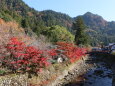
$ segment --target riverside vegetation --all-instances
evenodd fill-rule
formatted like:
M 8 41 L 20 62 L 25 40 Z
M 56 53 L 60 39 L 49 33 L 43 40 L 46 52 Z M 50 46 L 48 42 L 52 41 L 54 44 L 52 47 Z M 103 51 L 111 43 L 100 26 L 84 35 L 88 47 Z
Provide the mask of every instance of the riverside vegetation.
M 88 45 L 95 46 L 101 44 L 107 44 L 110 42 L 114 42 L 114 34 L 115 22 L 108 22 L 101 17 L 101 16 L 93 14 L 89 12 L 83 15 L 73 18 L 65 14 L 59 12 L 51 11 L 53 10 L 39 11 L 34 10 L 36 9 L 31 8 L 27 5 L 21 0 L 0 0 L 0 54 L 0 85 L 3 86 L 7 85 L 16 86 L 28 86 L 28 85 L 32 86 L 45 85 L 57 79 L 56 78 L 66 69 L 70 69 L 67 67 L 71 67 L 71 65 L 76 64 L 78 64 L 76 62 L 82 59 L 83 61 L 82 57 L 86 56 L 86 53 L 89 49 Z
M 55 77 L 59 74 L 58 71 L 63 71 L 64 69 L 62 68 L 66 67 L 64 68 L 68 67 L 65 65 L 70 65 L 70 64 L 75 62 L 84 56 L 87 50 L 87 48 L 81 48 L 77 46 L 73 43 L 63 41 L 59 41 L 52 44 L 48 44 L 48 42 L 43 41 L 44 39 L 43 37 L 38 39 L 36 35 L 32 32 L 31 31 L 27 34 L 24 33 L 26 33 L 23 28 L 22 28 L 15 23 L 17 22 L 5 22 L 4 20 L 0 19 L 0 29 L 1 33 L 0 40 L 1 38 L 0 49 L 0 76 L 1 74 L 0 81 L 1 82 L 0 85 L 3 86 L 4 84 L 6 85 L 10 85 L 12 84 L 16 86 L 16 84 L 25 86 L 28 84 L 31 84 L 31 81 L 30 83 L 28 82 L 28 78 L 30 78 L 41 75 L 42 79 L 37 81 L 41 82 L 40 81 L 42 80 L 43 81 L 48 79 L 52 80 L 53 77 L 55 76 Z M 44 70 L 46 70 L 52 73 L 52 74 L 48 75 L 44 73 Z M 61 64 L 57 62 L 58 57 L 59 58 L 61 58 Z M 50 78 L 44 78 L 47 76 L 44 75 L 46 75 Z M 47 69 L 48 67 L 49 69 L 49 70 Z M 55 75 L 52 75 L 53 73 Z M 34 82 L 36 80 L 32 81 Z M 40 83 L 44 84 L 42 82 Z M 36 83 L 32 83 L 35 84 L 37 84 Z M 48 73 L 47 71 L 46 73 Z M 27 73 L 27 77 L 26 75 Z M 19 77 L 19 81 L 18 79 Z M 53 72 L 54 71 L 56 72 Z M 45 74 L 42 74 L 43 73 Z M 58 74 L 55 74 L 56 73 Z M 24 81 L 26 82 L 23 82 Z
M 70 65 L 74 63 L 80 59 L 84 56 L 87 50 L 86 48 L 80 47 L 74 44 L 74 35 L 70 32 L 64 27 L 63 26 L 55 25 L 44 27 L 40 27 L 40 29 L 36 26 L 40 26 L 40 24 L 38 23 L 39 25 L 33 25 L 37 27 L 29 27 L 27 23 L 30 23 L 27 20 L 22 18 L 22 19 L 20 24 L 20 20 L 21 19 L 18 19 L 19 21 L 16 21 L 15 18 L 19 18 L 21 18 L 20 16 L 12 17 L 7 15 L 7 11 L 8 13 L 8 10 L 4 8 L 3 4 L 2 4 L 1 17 L 3 19 L 0 19 L 0 45 L 0 76 L 1 74 L 0 80 L 0 84 L 1 86 L 8 85 L 20 86 L 19 85 L 25 86 L 30 85 L 30 86 L 35 85 L 41 85 L 46 84 L 50 81 L 56 79 L 56 77 L 68 66 L 66 65 Z M 30 78 L 32 78 L 31 82 L 27 80 Z M 33 31 L 29 28 L 34 28 L 34 30 Z M 35 80 L 34 76 L 38 78 Z M 41 35 L 45 35 L 43 36 L 40 38 Z M 45 73 L 44 74 L 45 71 L 49 71 Z M 57 62 L 61 62 L 61 66 L 60 63 Z M 57 60 L 62 59 L 59 61 Z M 6 14 L 6 15 L 2 15 L 5 14 Z M 33 33 L 35 32 L 36 34 Z M 49 77 L 48 75 L 49 73 Z

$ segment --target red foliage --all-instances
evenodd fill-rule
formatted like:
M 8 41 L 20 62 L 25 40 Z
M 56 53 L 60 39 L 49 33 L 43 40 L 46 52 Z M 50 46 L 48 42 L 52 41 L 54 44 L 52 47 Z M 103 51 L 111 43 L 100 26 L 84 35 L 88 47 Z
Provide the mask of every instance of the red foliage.
M 52 56 L 56 56 L 57 54 L 56 49 L 52 49 L 48 51 L 49 55 Z
M 48 50 L 44 51 L 43 51 L 33 46 L 26 46 L 24 42 L 21 42 L 18 40 L 19 39 L 14 37 L 10 39 L 9 43 L 1 47 L 1 48 L 5 48 L 4 51 L 5 52 L 0 53 L 0 62 L 2 62 L 2 65 L 6 67 L 7 67 L 13 71 L 19 70 L 20 72 L 20 70 L 24 72 L 34 72 L 41 71 L 42 68 L 49 65 L 49 63 L 47 61 L 48 58 L 51 57 L 56 56 L 61 53 L 62 54 L 63 54 L 70 59 L 71 62 L 73 62 L 79 59 L 83 56 L 85 55 L 86 51 L 86 49 L 77 47 L 73 44 L 72 43 L 58 42 L 57 45 L 58 45 L 57 49 L 51 49 L 47 51 Z M 44 53 L 46 54 L 44 57 Z M 62 51 L 64 52 L 61 52 Z
M 75 46 L 74 44 L 70 43 L 61 42 L 57 42 L 58 48 L 59 50 L 63 50 L 64 51 L 63 54 L 67 56 L 70 60 L 72 62 L 73 62 L 79 59 L 83 56 L 85 55 L 86 51 L 86 49 L 84 48 L 80 48 Z
M 48 65 L 47 58 L 43 56 L 43 51 L 38 49 L 33 46 L 27 46 L 22 42 L 21 42 L 16 38 L 11 38 L 9 43 L 5 46 L 6 50 L 6 52 L 4 56 L 5 56 L 2 60 L 3 65 L 4 65 L 13 70 L 17 70 L 30 71 L 36 72 L 40 70 L 42 69 L 40 68 L 44 68 L 43 67 Z

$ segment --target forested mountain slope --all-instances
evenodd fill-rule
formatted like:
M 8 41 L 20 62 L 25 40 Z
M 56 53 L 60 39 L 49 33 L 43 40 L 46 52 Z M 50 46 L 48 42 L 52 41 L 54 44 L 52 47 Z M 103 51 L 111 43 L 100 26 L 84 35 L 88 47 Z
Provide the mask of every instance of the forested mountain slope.
M 73 18 L 67 15 L 68 14 L 62 14 L 64 13 L 56 12 L 51 10 L 39 11 L 34 10 L 36 9 L 31 8 L 21 0 L 0 0 L 0 18 L 4 19 L 6 21 L 13 21 L 15 20 L 21 26 L 26 29 L 26 28 L 30 28 L 31 29 L 38 35 L 43 33 L 44 29 L 47 29 L 45 28 L 55 26 L 57 25 L 62 26 L 68 29 L 68 30 L 73 32 L 72 27 L 72 25 L 74 21 L 77 17 Z M 94 45 L 99 44 L 97 43 L 102 43 L 107 44 L 111 42 L 115 42 L 115 37 L 114 39 L 115 33 L 115 21 L 109 22 L 105 20 L 100 16 L 99 15 L 88 12 L 83 15 L 81 15 L 87 27 L 87 30 L 86 30 L 92 40 L 91 39 L 91 44 Z
M 108 43 L 115 42 L 115 37 L 114 39 L 115 35 L 114 32 L 115 34 L 115 22 L 114 21 L 110 22 L 107 21 L 100 16 L 96 14 L 90 13 L 92 12 L 87 12 L 86 14 L 82 15 L 81 15 L 84 21 L 84 22 L 86 25 L 88 29 L 87 28 L 87 32 L 90 36 L 92 40 L 92 44 L 95 45 L 96 42 L 96 44 L 100 43 L 104 43 L 106 46 Z M 74 18 L 74 21 L 76 18 L 78 17 Z

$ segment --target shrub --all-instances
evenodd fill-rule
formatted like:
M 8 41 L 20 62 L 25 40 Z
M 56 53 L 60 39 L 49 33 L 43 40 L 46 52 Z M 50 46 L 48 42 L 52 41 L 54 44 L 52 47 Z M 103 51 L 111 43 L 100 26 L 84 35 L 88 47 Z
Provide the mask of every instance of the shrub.
M 5 73 L 5 71 L 4 70 L 0 70 L 0 75 L 6 74 Z
M 9 42 L 5 45 L 0 47 L 0 61 L 2 66 L 6 67 L 14 72 L 20 71 L 23 72 L 27 72 L 31 74 L 32 73 L 38 73 L 36 72 L 41 71 L 41 69 L 49 65 L 49 61 L 48 63 L 47 60 L 52 59 L 55 57 L 60 57 L 61 54 L 62 56 L 62 58 L 67 58 L 71 61 L 69 62 L 73 62 L 79 59 L 84 55 L 85 55 L 86 51 L 86 49 L 85 48 L 81 48 L 77 47 L 73 44 L 71 43 L 59 42 L 55 43 L 57 44 L 57 47 L 54 49 L 44 50 L 44 51 L 37 48 L 33 46 L 26 46 L 24 42 L 19 41 L 18 38 L 12 37 L 14 38 L 11 38 Z
M 86 53 L 86 49 L 85 48 L 81 48 L 77 47 L 72 43 L 59 42 L 55 43 L 59 46 L 58 47 L 59 50 L 63 50 L 63 52 L 62 53 L 71 60 L 69 61 L 72 62 L 73 62 L 79 59 L 83 56 L 87 54 L 84 53 Z
M 12 70 L 13 71 L 17 71 L 17 70 L 21 71 L 20 70 L 24 72 L 35 72 L 35 73 L 40 70 L 42 70 L 40 69 L 48 65 L 47 59 L 48 58 L 44 57 L 43 52 L 42 50 L 38 49 L 33 46 L 27 46 L 22 42 L 21 42 L 16 38 L 11 38 L 9 43 L 4 46 L 5 50 L 4 53 L 0 53 L 4 55 L 0 55 L 1 56 L 2 56 L 0 59 L 2 63 L 2 65 Z

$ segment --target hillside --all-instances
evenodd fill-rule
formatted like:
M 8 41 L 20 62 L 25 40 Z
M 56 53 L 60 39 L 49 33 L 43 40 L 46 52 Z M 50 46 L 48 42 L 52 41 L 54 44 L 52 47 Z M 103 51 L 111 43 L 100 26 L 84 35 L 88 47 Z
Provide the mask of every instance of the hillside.
M 25 44 L 30 45 L 36 45 L 34 43 L 38 42 L 37 41 L 37 37 L 31 30 L 27 33 L 25 32 L 23 28 L 22 28 L 15 22 L 5 22 L 4 20 L 0 19 L 0 45 L 5 44 L 9 41 L 9 39 L 13 37 L 17 37 L 17 38 L 25 43 Z
M 97 29 L 101 29 L 106 28 L 106 27 L 108 24 L 106 20 L 105 20 L 100 16 L 99 15 L 88 12 L 83 15 L 82 16 L 86 25 L 89 27 L 90 27 L 95 30 Z
M 38 36 L 41 34 L 43 34 L 44 29 L 47 29 L 45 28 L 55 26 L 57 25 L 65 27 L 70 31 L 73 32 L 72 28 L 72 24 L 77 17 L 73 18 L 68 15 L 63 13 L 57 12 L 50 10 L 41 11 L 37 11 L 32 8 L 31 8 L 21 0 L 0 0 L 0 7 L 1 5 L 0 12 L 0 18 L 4 19 L 6 21 L 11 21 L 15 20 L 18 24 L 24 28 L 31 28 L 31 30 L 35 32 Z M 115 29 L 115 23 L 114 21 L 110 22 L 107 21 L 100 16 L 96 14 L 90 13 L 92 12 L 88 12 L 83 15 L 80 16 L 82 16 L 85 23 L 88 29 L 87 28 L 87 32 L 92 40 L 91 41 L 91 45 L 97 45 L 98 43 L 102 43 L 107 44 L 111 42 L 115 42 L 114 35 Z
M 43 11 L 39 12 L 35 10 L 32 8 L 31 8 L 27 5 L 21 0 L 1 0 L 0 7 L 1 5 L 0 14 L 0 18 L 1 18 L 7 21 L 16 20 L 21 26 L 25 27 L 29 27 L 35 32 L 39 32 L 44 28 L 47 26 L 58 25 L 63 26 L 69 28 L 71 27 L 72 23 L 72 18 L 65 14 L 56 12 L 54 11 L 49 10 L 45 11 Z M 21 24 L 23 23 L 27 24 L 24 26 Z
M 114 35 L 115 31 L 115 22 L 114 21 L 110 22 L 109 22 L 104 19 L 102 19 L 104 18 L 96 14 L 90 13 L 92 12 L 88 12 L 83 15 L 81 15 L 84 21 L 84 22 L 86 25 L 88 29 L 87 28 L 87 32 L 90 36 L 92 40 L 92 45 L 96 45 L 95 44 L 97 45 L 99 43 L 104 43 L 106 46 L 108 43 L 115 42 L 115 37 L 114 39 L 115 33 Z M 75 19 L 78 17 L 74 18 Z
M 57 12 L 50 10 L 44 10 L 46 11 L 42 11 L 40 12 L 42 20 L 44 21 L 46 26 L 58 25 L 68 27 L 66 28 L 71 28 L 73 20 L 70 16 L 63 13 Z
M 37 28 L 37 29 L 41 29 L 41 27 L 45 25 L 42 24 L 42 22 L 39 16 L 38 17 L 39 12 L 35 10 L 32 8 L 31 8 L 27 5 L 21 0 L 1 0 L 0 6 L 1 4 L 0 14 L 0 18 L 4 19 L 6 21 L 13 21 L 14 20 L 20 24 L 20 26 L 22 26 L 24 28 L 31 28 L 33 30 Z

